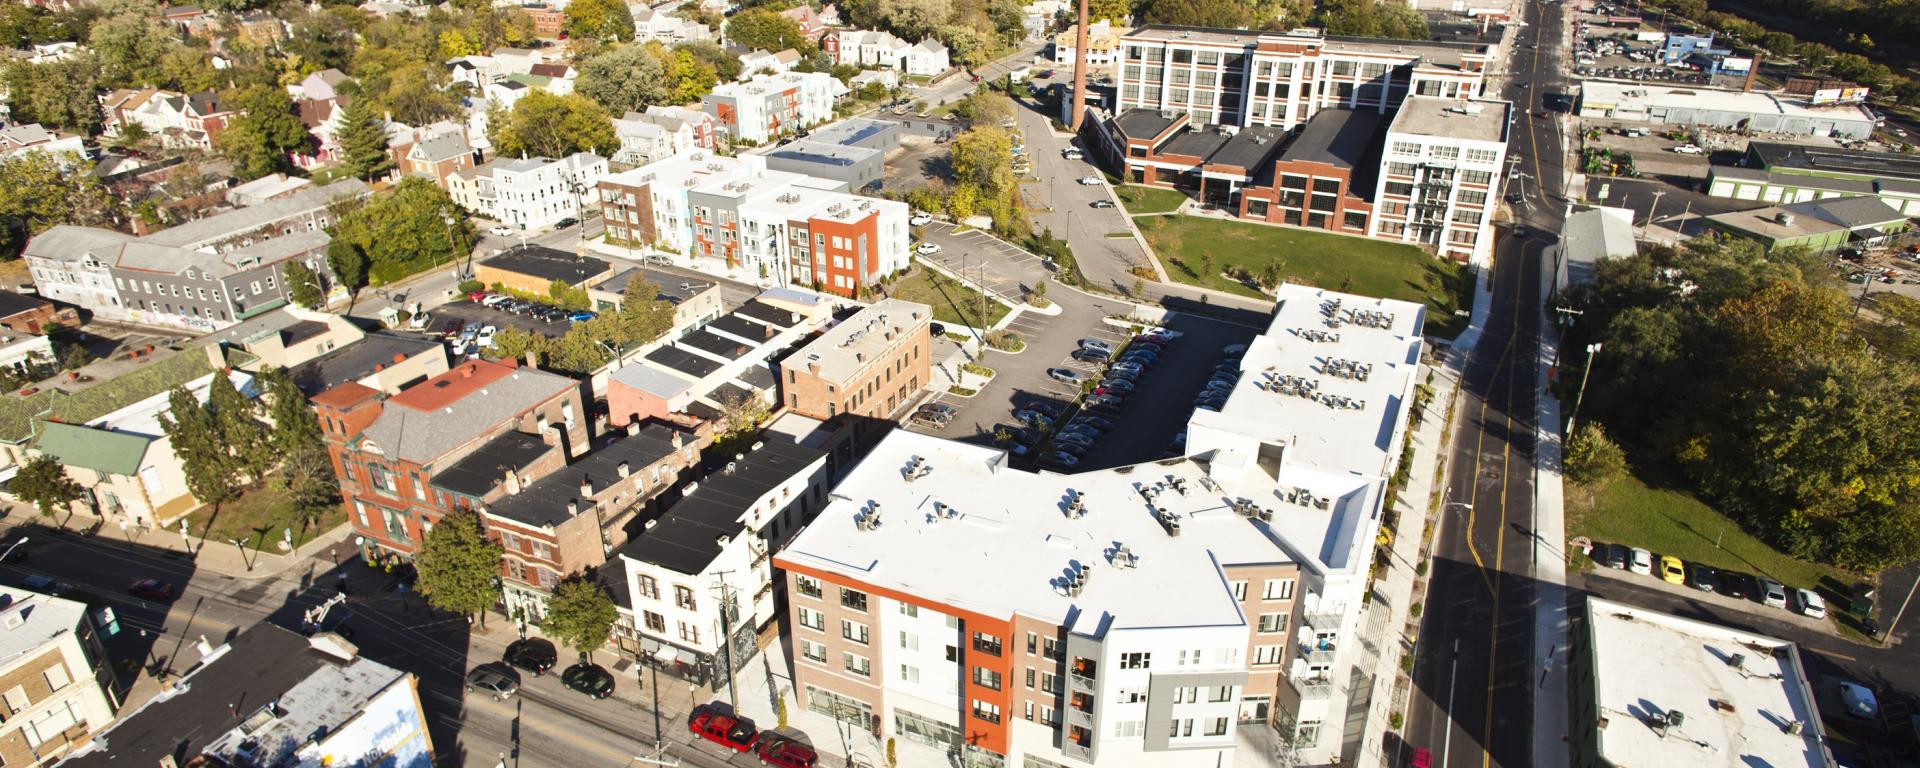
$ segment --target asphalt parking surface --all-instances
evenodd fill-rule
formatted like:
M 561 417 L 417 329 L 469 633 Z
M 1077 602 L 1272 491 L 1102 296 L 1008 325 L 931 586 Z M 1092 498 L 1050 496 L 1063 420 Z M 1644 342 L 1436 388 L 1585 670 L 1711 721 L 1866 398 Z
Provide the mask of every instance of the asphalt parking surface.
M 968 276 L 971 283 L 983 283 L 996 295 L 1011 303 L 1019 303 L 1025 300 L 1026 292 L 1043 277 L 1050 274 L 1042 259 L 1025 250 L 978 230 L 956 231 L 956 226 L 943 222 L 933 222 L 919 228 L 916 234 L 922 241 L 940 245 L 941 251 L 931 254 L 917 254 L 920 260 L 935 263 L 951 272 Z
M 431 309 L 432 321 L 426 330 L 437 332 L 444 328 L 448 320 L 459 319 L 467 325 L 479 324 L 484 325 L 491 324 L 501 329 L 512 327 L 557 339 L 566 333 L 571 325 L 563 320 L 550 323 L 532 317 L 518 315 L 483 306 L 461 298 L 461 300 Z

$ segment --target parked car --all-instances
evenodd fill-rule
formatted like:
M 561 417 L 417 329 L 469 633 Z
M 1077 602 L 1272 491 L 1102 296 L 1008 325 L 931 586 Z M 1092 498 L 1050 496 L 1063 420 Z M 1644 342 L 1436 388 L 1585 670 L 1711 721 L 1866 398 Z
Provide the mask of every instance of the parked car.
M 451 319 L 446 322 L 442 329 L 442 336 L 446 338 L 452 338 L 458 335 L 460 331 L 465 325 L 464 321 L 457 319 Z
M 465 688 L 466 692 L 484 691 L 492 695 L 495 700 L 503 700 L 515 694 L 519 686 L 518 673 L 506 665 L 499 662 L 488 662 L 480 665 L 471 670 L 466 678 Z
M 757 728 L 751 720 L 724 714 L 707 705 L 695 710 L 689 721 L 689 730 L 699 737 L 736 751 L 745 752 L 753 747 L 759 735 Z
M 504 655 L 504 661 L 513 666 L 530 672 L 539 677 L 552 668 L 558 659 L 557 650 L 553 643 L 541 638 L 526 638 L 510 643 Z
M 775 736 L 764 736 L 759 742 L 756 752 L 761 764 L 786 768 L 813 768 L 818 760 L 817 752 L 811 747 L 791 739 Z
M 1087 374 L 1074 369 L 1057 367 L 1047 369 L 1047 376 L 1058 381 L 1076 386 L 1081 385 L 1092 378 Z
M 1524 198 L 1521 192 L 1516 190 L 1514 191 L 1509 191 L 1505 196 L 1506 203 L 1518 205 L 1523 202 Z
M 1038 427 L 1045 428 L 1051 427 L 1053 423 L 1053 418 L 1046 415 L 1030 409 L 1024 409 L 1015 413 L 1014 417 L 1017 421 Z
M 1077 180 L 1078 184 L 1086 186 L 1097 186 L 1102 182 L 1099 176 L 1086 176 Z
M 916 410 L 918 412 L 930 412 L 940 414 L 949 417 L 957 415 L 958 409 L 951 405 L 945 403 L 935 402 L 928 402 L 920 405 Z
M 1842 680 L 1838 685 L 1841 704 L 1846 713 L 1855 718 L 1865 720 L 1874 720 L 1878 714 L 1877 698 L 1872 690 L 1858 683 Z
M 1108 355 L 1112 354 L 1113 349 L 1110 343 L 1104 340 L 1093 338 L 1083 338 L 1077 341 L 1079 348 L 1096 350 Z
M 1097 209 L 1110 209 L 1115 207 L 1115 203 L 1113 201 L 1106 199 L 1098 199 L 1090 202 L 1090 207 Z
M 1109 431 L 1114 427 L 1113 422 L 1105 418 L 1084 414 L 1076 416 L 1072 423 L 1089 425 L 1102 432 Z
M 1119 362 L 1109 366 L 1108 371 L 1109 375 L 1120 374 L 1131 374 L 1136 376 L 1145 372 L 1145 366 L 1139 362 Z
M 488 229 L 488 233 L 495 236 L 504 237 L 512 237 L 516 231 L 509 227 L 502 225 L 497 225 Z
M 1787 605 L 1787 592 L 1782 584 L 1774 580 L 1762 577 L 1760 581 L 1760 599 L 1763 604 L 1773 607 L 1785 609 Z
M 1792 595 L 1799 612 L 1811 618 L 1822 619 L 1826 618 L 1826 605 L 1824 599 L 1814 591 L 1805 589 L 1794 589 Z
M 1602 544 L 1596 553 L 1595 560 L 1606 567 L 1625 570 L 1629 557 L 1629 550 L 1624 544 Z
M 1079 462 L 1078 457 L 1070 454 L 1060 452 L 1056 452 L 1046 456 L 1041 459 L 1042 462 L 1049 463 L 1069 468 L 1077 466 Z
M 922 255 L 931 255 L 941 251 L 941 246 L 937 244 L 923 241 L 916 248 L 916 252 Z
M 555 229 L 563 229 L 574 226 L 580 222 L 576 217 L 565 217 L 556 222 L 554 226 Z
M 1099 350 L 1084 348 L 1076 349 L 1071 355 L 1072 359 L 1082 362 L 1098 363 L 1107 361 L 1109 357 L 1109 353 Z
M 151 578 L 134 581 L 128 586 L 127 592 L 136 597 L 151 601 L 159 602 L 171 599 L 174 595 L 174 588 L 170 583 Z
M 1643 548 L 1635 548 L 1630 551 L 1628 570 L 1633 573 L 1643 575 L 1651 575 L 1653 563 L 1650 551 Z
M 916 227 L 925 226 L 933 221 L 933 216 L 925 212 L 917 212 L 910 218 L 909 222 L 910 226 Z
M 952 420 L 951 416 L 935 412 L 925 411 L 917 411 L 908 419 L 913 423 L 936 429 L 940 429 L 949 425 Z
M 567 687 L 596 699 L 606 699 L 612 694 L 615 684 L 613 677 L 608 671 L 597 665 L 589 663 L 580 663 L 569 667 L 563 672 L 562 682 Z
M 1704 153 L 1704 150 L 1697 146 L 1688 144 L 1673 147 L 1671 150 L 1677 153 L 1689 155 L 1700 155 Z
M 1758 594 L 1758 590 L 1753 577 L 1747 574 L 1735 571 L 1720 571 L 1717 591 L 1722 594 L 1741 599 L 1751 599 Z
M 1677 585 L 1685 585 L 1685 564 L 1680 558 L 1667 554 L 1660 559 L 1660 574 L 1666 582 Z
M 1716 590 L 1717 570 L 1711 567 L 1695 563 L 1688 568 L 1688 574 L 1687 585 L 1695 589 L 1706 592 L 1712 592 Z

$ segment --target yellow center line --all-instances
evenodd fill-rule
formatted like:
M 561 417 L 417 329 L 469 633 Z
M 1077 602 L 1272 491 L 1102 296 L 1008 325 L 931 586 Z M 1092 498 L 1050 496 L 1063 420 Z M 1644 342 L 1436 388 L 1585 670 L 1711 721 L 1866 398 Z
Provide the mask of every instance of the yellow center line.
M 1501 598 L 1498 588 L 1503 572 L 1499 567 L 1503 560 L 1504 536 L 1507 525 L 1508 496 L 1513 438 L 1514 395 L 1517 379 L 1512 352 L 1520 335 L 1517 317 L 1509 340 L 1507 360 L 1509 381 L 1503 459 L 1500 510 L 1500 520 L 1496 535 L 1495 569 L 1492 574 L 1493 603 L 1489 626 L 1488 679 L 1482 743 L 1483 751 L 1483 768 L 1490 765 L 1490 750 L 1495 679 L 1497 667 L 1497 652 Z M 1525 258 L 1524 245 L 1521 258 Z

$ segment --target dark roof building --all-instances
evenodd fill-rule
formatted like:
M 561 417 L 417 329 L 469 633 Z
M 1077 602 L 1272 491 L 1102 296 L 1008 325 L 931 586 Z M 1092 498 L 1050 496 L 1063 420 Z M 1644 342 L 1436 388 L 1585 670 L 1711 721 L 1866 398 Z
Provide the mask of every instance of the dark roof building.
M 593 286 L 612 275 L 610 262 L 599 258 L 575 254 L 537 245 L 518 245 L 482 261 L 477 265 L 476 278 L 489 285 L 498 283 L 520 290 L 544 292 L 551 283 L 557 280 L 573 287 Z

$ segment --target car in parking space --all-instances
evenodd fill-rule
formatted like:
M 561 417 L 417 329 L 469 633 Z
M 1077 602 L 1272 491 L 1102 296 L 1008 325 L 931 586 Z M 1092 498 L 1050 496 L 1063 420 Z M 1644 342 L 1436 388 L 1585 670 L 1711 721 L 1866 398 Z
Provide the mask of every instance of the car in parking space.
M 413 330 L 425 330 L 429 328 L 432 321 L 432 317 L 431 313 L 421 312 L 412 316 L 409 321 L 409 328 Z
M 1079 386 L 1092 378 L 1083 372 L 1069 368 L 1056 367 L 1047 369 L 1047 375 L 1055 380 L 1075 386 Z
M 1076 446 L 1082 451 L 1090 448 L 1095 438 L 1085 433 L 1065 433 L 1057 435 L 1054 439 L 1054 447 L 1058 450 L 1062 450 L 1069 446 Z
M 1724 570 L 1719 572 L 1718 587 L 1718 593 L 1741 599 L 1752 599 L 1757 593 L 1757 589 L 1752 576 L 1741 572 Z
M 1651 575 L 1653 563 L 1650 551 L 1643 548 L 1636 548 L 1630 549 L 1629 562 L 1626 569 L 1633 573 L 1643 575 Z
M 1839 698 L 1843 708 L 1849 716 L 1863 720 L 1874 720 L 1878 714 L 1877 698 L 1870 688 L 1855 682 L 1842 680 L 1838 684 Z
M 1098 363 L 1107 361 L 1109 358 L 1109 353 L 1094 349 L 1086 348 L 1081 348 L 1074 351 L 1071 355 L 1071 359 L 1081 362 Z
M 562 682 L 568 688 L 597 699 L 606 699 L 612 694 L 615 684 L 613 677 L 608 671 L 597 665 L 589 663 L 580 663 L 569 667 L 562 673 Z
M 1052 417 L 1030 409 L 1024 409 L 1014 413 L 1014 418 L 1019 422 L 1043 428 L 1050 428 L 1054 421 Z
M 1141 374 L 1140 370 L 1132 368 L 1123 368 L 1121 369 L 1109 369 L 1105 374 L 1104 378 L 1108 379 L 1124 381 L 1137 384 L 1136 380 Z
M 1145 366 L 1139 362 L 1118 362 L 1109 366 L 1108 371 L 1109 375 L 1124 373 L 1138 375 L 1145 372 Z
M 1625 569 L 1628 559 L 1628 549 L 1624 544 L 1604 544 L 1599 547 L 1594 559 L 1604 566 L 1615 569 Z
M 1680 154 L 1695 155 L 1700 155 L 1704 153 L 1703 149 L 1697 146 L 1689 144 L 1685 144 L 1672 147 L 1672 151 Z
M 1665 555 L 1660 558 L 1660 575 L 1666 582 L 1677 585 L 1684 585 L 1686 581 L 1685 563 L 1679 558 L 1671 555 Z
M 689 730 L 701 738 L 739 752 L 746 752 L 752 748 L 759 736 L 757 728 L 751 720 L 722 713 L 708 704 L 696 709 L 689 719 Z
M 557 660 L 557 650 L 553 643 L 541 638 L 526 638 L 510 643 L 502 659 L 513 666 L 530 672 L 536 676 L 542 675 L 553 667 Z
M 488 662 L 479 665 L 469 672 L 465 681 L 466 692 L 484 691 L 492 695 L 495 700 L 503 700 L 517 693 L 519 686 L 518 673 L 508 666 L 499 662 Z
M 1052 417 L 1057 418 L 1063 414 L 1065 409 L 1060 404 L 1043 400 L 1033 400 L 1021 407 L 1027 410 L 1031 410 Z
M 1802 614 L 1815 619 L 1824 619 L 1826 615 L 1826 605 L 1824 599 L 1818 594 L 1811 590 L 1797 588 L 1792 591 L 1793 601 L 1798 611 Z
M 597 313 L 589 311 L 576 311 L 569 314 L 567 319 L 571 322 L 583 322 L 597 318 Z
M 1089 349 L 1098 351 L 1106 354 L 1111 355 L 1113 351 L 1112 345 L 1108 342 L 1104 340 L 1093 338 L 1083 338 L 1078 340 L 1077 344 L 1080 349 Z
M 1773 607 L 1783 609 L 1787 607 L 1787 591 L 1781 583 L 1769 578 L 1761 577 L 1759 581 L 1759 599 L 1763 604 Z
M 491 308 L 496 308 L 501 304 L 514 298 L 506 294 L 492 293 L 488 293 L 478 302 L 483 306 Z
M 488 233 L 495 236 L 504 237 L 510 237 L 516 233 L 512 228 L 502 225 L 497 225 L 488 229 Z
M 1077 180 L 1077 183 L 1084 186 L 1097 186 L 1102 182 L 1099 176 L 1085 176 Z
M 1130 349 L 1119 357 L 1118 362 L 1138 362 L 1146 364 L 1152 364 L 1158 362 L 1159 356 L 1152 352 L 1145 350 L 1134 350 Z
M 441 335 L 445 338 L 452 338 L 458 335 L 460 331 L 465 325 L 464 321 L 456 318 L 448 320 L 443 326 Z
M 1136 340 L 1160 340 L 1169 341 L 1180 338 L 1185 335 L 1185 332 L 1166 328 L 1148 328 L 1136 336 Z
M 925 226 L 933 221 L 933 217 L 930 213 L 922 212 L 916 212 L 909 220 L 910 226 L 916 227 Z
M 943 413 L 928 411 L 916 411 L 909 419 L 912 423 L 935 429 L 943 429 L 951 423 L 953 417 Z
M 1113 201 L 1106 199 L 1098 199 L 1090 202 L 1090 207 L 1097 209 L 1110 209 L 1115 208 L 1115 204 Z
M 1116 413 L 1124 409 L 1125 402 L 1123 398 L 1104 395 L 1095 395 L 1087 398 L 1083 403 L 1085 409 L 1089 409 L 1097 412 Z
M 922 241 L 916 248 L 916 252 L 921 255 L 931 255 L 939 252 L 942 250 L 941 246 L 935 243 L 927 242 Z
M 928 402 L 922 404 L 916 408 L 916 412 L 928 412 L 937 413 L 949 417 L 956 416 L 959 410 L 955 407 L 946 403 L 934 402 Z
M 1042 457 L 1041 462 L 1070 468 L 1078 465 L 1079 461 L 1078 457 L 1066 453 L 1056 452 Z
M 496 326 L 488 325 L 483 328 L 480 332 L 473 340 L 473 345 L 477 347 L 491 347 L 494 343 L 494 336 L 497 331 Z
M 1094 390 L 1095 395 L 1119 395 L 1123 397 L 1132 393 L 1133 389 L 1130 382 L 1116 380 L 1102 381 Z
M 1083 413 L 1075 417 L 1070 423 L 1075 424 L 1082 424 L 1090 426 L 1102 432 L 1110 431 L 1114 425 L 1112 421 L 1104 418 Z
M 770 735 L 763 735 L 755 751 L 761 764 L 783 768 L 814 768 L 818 759 L 817 753 L 812 747 L 788 738 Z
M 1710 566 L 1695 563 L 1688 566 L 1687 585 L 1695 589 L 1706 592 L 1715 592 L 1718 571 Z

